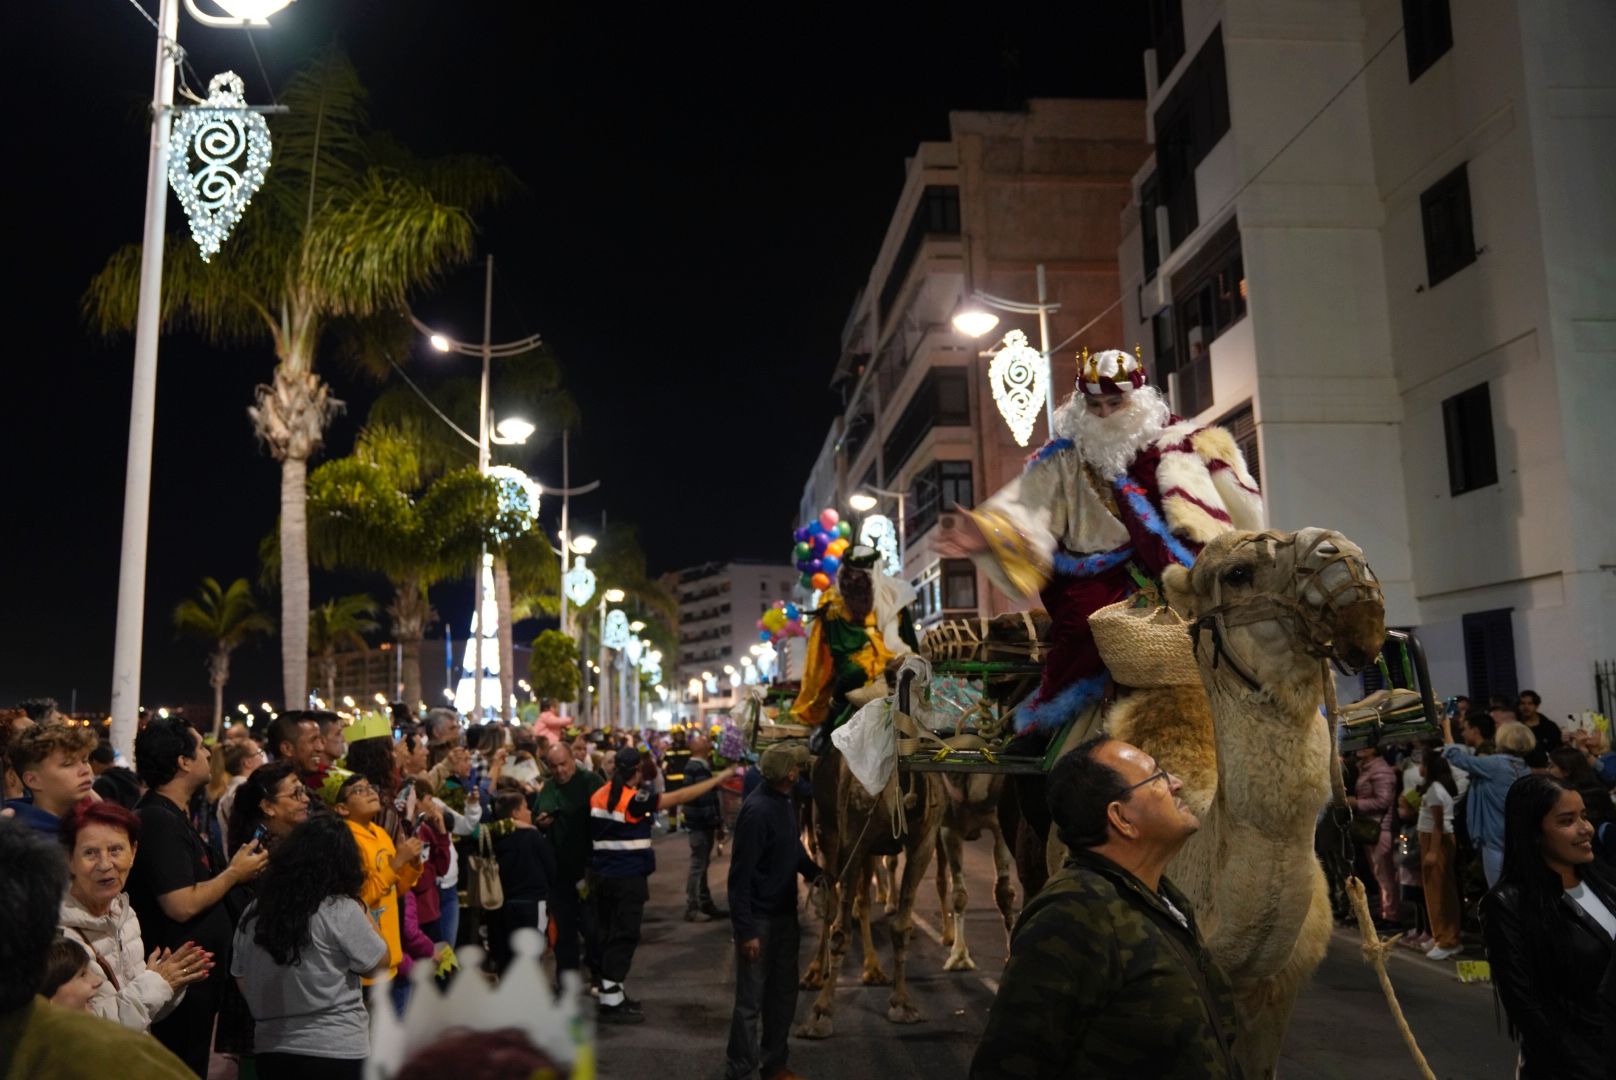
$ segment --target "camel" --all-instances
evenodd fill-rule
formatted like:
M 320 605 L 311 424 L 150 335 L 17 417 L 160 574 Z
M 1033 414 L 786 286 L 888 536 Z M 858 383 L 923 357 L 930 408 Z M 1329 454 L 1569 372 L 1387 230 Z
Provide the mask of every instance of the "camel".
M 865 960 L 861 981 L 866 985 L 892 985 L 886 1018 L 895 1023 L 917 1023 L 923 1018 L 909 1001 L 906 968 L 908 944 L 913 932 L 913 912 L 919 885 L 931 864 L 946 798 L 940 778 L 933 773 L 912 773 L 892 781 L 878 797 L 870 797 L 848 768 L 840 752 L 828 746 L 814 761 L 812 772 L 815 808 L 814 822 L 821 863 L 828 885 L 821 911 L 821 934 L 814 958 L 801 986 L 818 991 L 809 1017 L 793 1031 L 801 1038 L 828 1038 L 832 1033 L 837 979 L 847 951 L 851 921 L 858 915 Z M 893 971 L 890 979 L 880 968 L 873 942 L 870 886 L 876 860 L 902 852 L 904 857 L 896 912 L 888 923 L 893 952 Z
M 1317 813 L 1330 798 L 1335 738 L 1320 713 L 1328 660 L 1358 670 L 1374 660 L 1385 636 L 1382 592 L 1358 547 L 1338 533 L 1306 528 L 1294 534 L 1230 532 L 1210 541 L 1191 568 L 1170 567 L 1162 581 L 1168 604 L 1186 620 L 1201 685 L 1169 685 L 1133 690 L 1113 705 L 1107 717 L 1109 734 L 1142 747 L 1185 782 L 1183 796 L 1202 826 L 1166 870 L 1194 905 L 1208 948 L 1235 989 L 1243 1030 L 1234 1050 L 1247 1078 L 1272 1077 L 1297 994 L 1324 956 L 1332 924 L 1326 881 L 1312 848 Z
M 966 944 L 964 918 L 968 897 L 963 865 L 963 842 L 977 840 L 985 829 L 992 837 L 996 876 L 994 896 L 1008 938 L 1014 924 L 1016 892 L 1010 879 L 1011 854 L 1000 824 L 998 808 L 1004 786 L 1004 776 L 972 772 L 955 781 L 943 775 L 948 799 L 939 833 L 940 851 L 937 862 L 937 886 L 942 921 L 941 944 L 951 952 L 944 964 L 944 971 L 968 971 L 977 968 Z

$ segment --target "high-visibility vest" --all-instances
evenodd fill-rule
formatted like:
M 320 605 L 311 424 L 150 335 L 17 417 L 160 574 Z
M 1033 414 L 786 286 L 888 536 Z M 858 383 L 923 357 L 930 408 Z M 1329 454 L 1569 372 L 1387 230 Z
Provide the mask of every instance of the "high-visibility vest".
M 616 806 L 610 805 L 609 800 L 612 785 L 608 783 L 595 790 L 590 799 L 592 838 L 592 868 L 597 874 L 607 877 L 647 876 L 655 870 L 655 857 L 652 848 L 652 824 L 650 816 L 634 817 L 629 806 L 640 789 L 627 786 L 622 787 Z

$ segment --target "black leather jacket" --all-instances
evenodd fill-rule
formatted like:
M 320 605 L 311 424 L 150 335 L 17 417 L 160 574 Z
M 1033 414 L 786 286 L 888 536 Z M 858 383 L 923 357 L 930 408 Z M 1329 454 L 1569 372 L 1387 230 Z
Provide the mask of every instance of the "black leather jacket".
M 1520 1040 L 1522 1057 L 1521 1080 L 1609 1080 L 1616 1060 L 1616 942 L 1572 900 L 1563 896 L 1554 907 L 1554 918 L 1545 925 L 1523 907 L 1519 886 L 1503 881 L 1483 899 L 1482 912 L 1488 958 L 1496 991 Z M 1616 914 L 1616 875 L 1595 863 L 1583 870 L 1583 881 Z M 1549 950 L 1544 943 L 1558 938 L 1566 942 L 1563 950 Z

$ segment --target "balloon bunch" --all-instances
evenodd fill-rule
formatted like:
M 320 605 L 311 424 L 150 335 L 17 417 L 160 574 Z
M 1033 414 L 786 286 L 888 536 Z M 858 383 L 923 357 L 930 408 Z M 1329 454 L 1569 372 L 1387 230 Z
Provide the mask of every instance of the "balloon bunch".
M 801 573 L 800 584 L 805 589 L 822 590 L 829 587 L 841 565 L 841 559 L 851 542 L 851 525 L 841 519 L 836 509 L 828 508 L 820 513 L 817 519 L 797 529 L 794 534 L 793 561 Z
M 801 618 L 801 610 L 794 604 L 779 599 L 757 622 L 759 641 L 776 643 L 791 637 L 807 636 Z

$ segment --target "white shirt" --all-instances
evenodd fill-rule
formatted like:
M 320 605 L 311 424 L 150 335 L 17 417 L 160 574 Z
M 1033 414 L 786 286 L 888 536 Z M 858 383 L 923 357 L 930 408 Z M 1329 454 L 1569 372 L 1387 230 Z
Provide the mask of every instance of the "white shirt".
M 1616 940 L 1616 917 L 1595 892 L 1589 889 L 1585 883 L 1579 882 L 1576 886 L 1565 891 L 1566 896 L 1574 902 L 1589 916 L 1598 923 L 1607 935 Z
M 1440 806 L 1442 813 L 1441 832 L 1452 835 L 1454 831 L 1454 797 L 1442 783 L 1432 783 L 1422 796 L 1417 823 L 1417 832 L 1437 832 L 1437 826 L 1434 819 L 1434 809 Z

